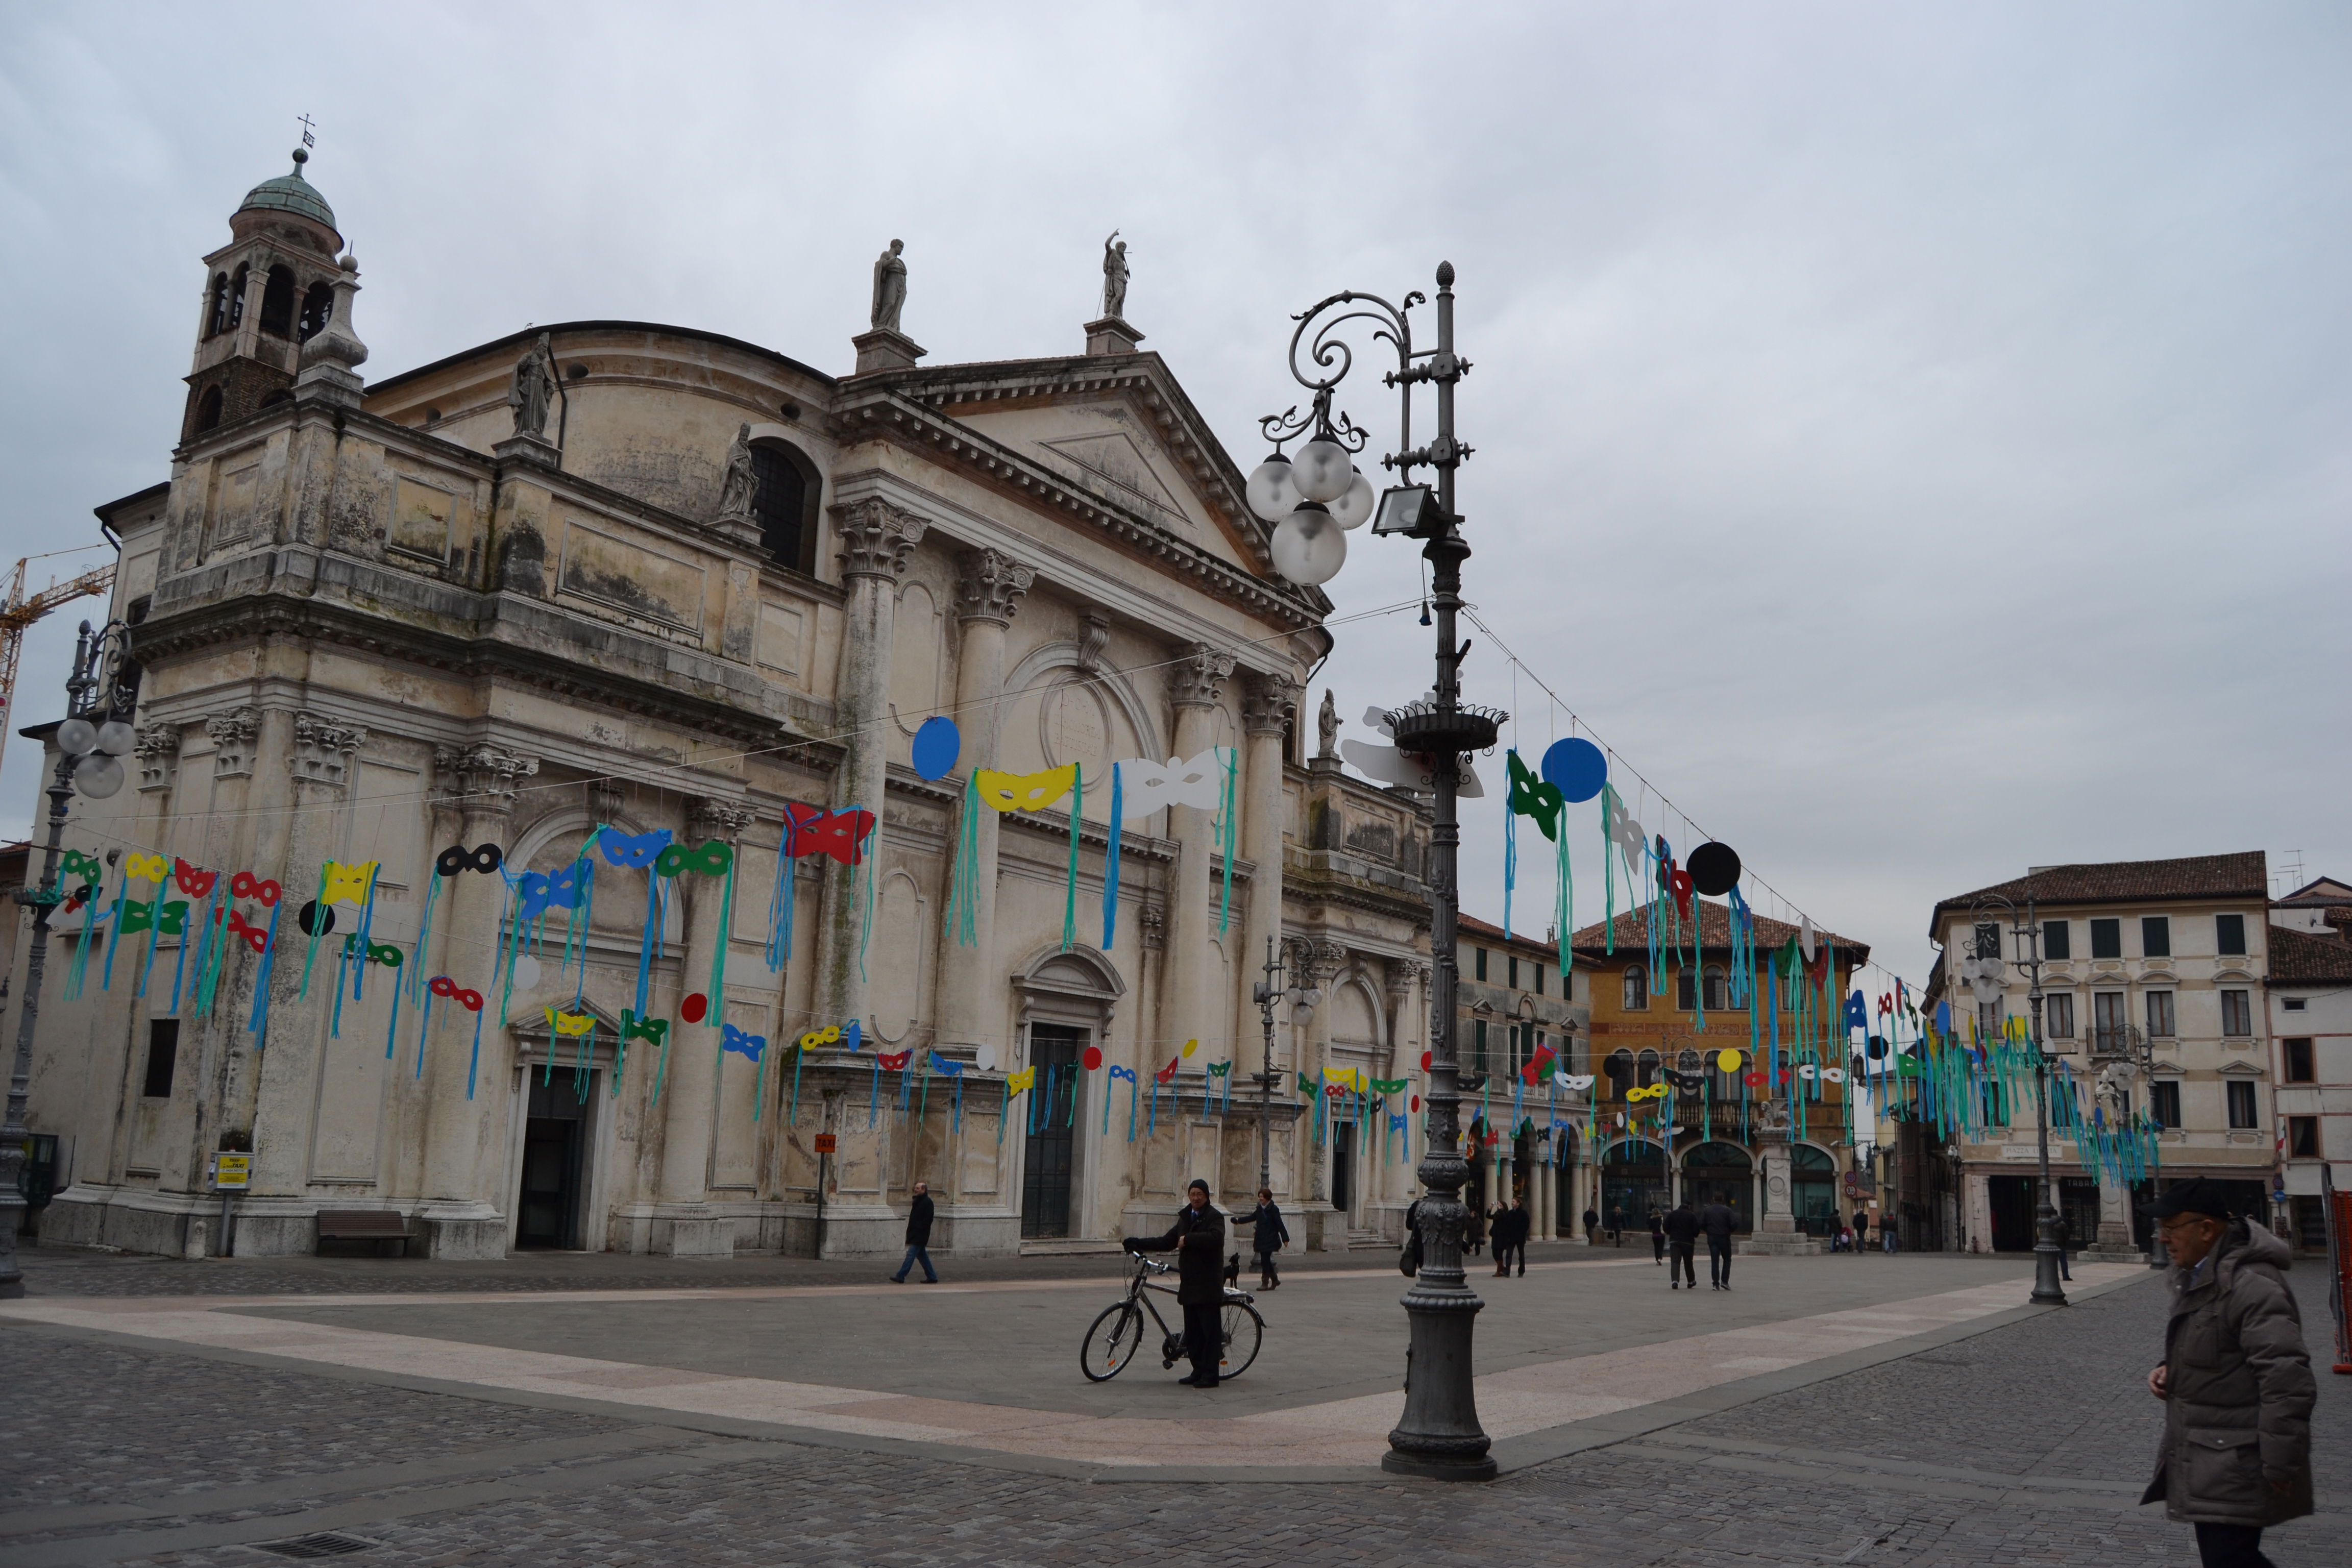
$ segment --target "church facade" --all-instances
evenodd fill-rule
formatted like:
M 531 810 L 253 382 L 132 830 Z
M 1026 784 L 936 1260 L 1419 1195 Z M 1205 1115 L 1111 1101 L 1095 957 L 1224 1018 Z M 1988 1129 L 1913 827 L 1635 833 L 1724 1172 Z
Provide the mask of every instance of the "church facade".
M 60 1190 L 39 1219 L 44 1237 L 200 1257 L 230 1246 L 206 1167 L 218 1150 L 250 1150 L 254 1181 L 235 1205 L 235 1253 L 310 1252 L 321 1210 L 395 1209 L 436 1257 L 485 1257 L 532 1247 L 675 1254 L 893 1252 L 911 1183 L 929 1184 L 942 1248 L 977 1254 L 1099 1245 L 1171 1210 L 1196 1174 L 1226 1204 L 1251 1202 L 1262 1160 L 1308 1246 L 1396 1235 L 1420 1147 L 1417 1116 L 1392 1140 L 1354 1125 L 1391 1109 L 1328 1083 L 1420 1078 L 1429 1005 L 1426 802 L 1309 764 L 1296 707 L 1302 679 L 1330 650 L 1322 595 L 1279 579 L 1236 467 L 1160 359 L 1111 306 L 1076 354 L 931 367 L 903 328 L 908 271 L 894 243 L 847 376 L 712 332 L 628 321 L 574 321 L 514 335 L 370 384 L 353 318 L 361 277 L 329 206 L 298 167 L 250 194 L 206 268 L 186 414 L 167 482 L 100 510 L 122 543 L 116 599 L 138 681 L 133 788 L 74 804 L 64 843 L 108 867 L 89 901 L 56 920 L 38 1022 L 30 1125 L 60 1140 Z M 1217 800 L 1114 817 L 1111 763 L 1202 757 L 1227 775 Z M 1271 1063 L 1254 985 L 1276 948 L 1320 1004 L 1276 1006 Z M 109 932 L 121 899 L 191 904 L 178 932 Z M 1031 780 L 1076 765 L 1075 792 L 986 800 L 974 771 Z M 941 717 L 958 732 L 951 767 L 925 766 L 915 738 Z M 373 864 L 365 897 L 337 900 L 326 874 Z M 173 887 L 127 879 L 152 855 L 174 863 Z

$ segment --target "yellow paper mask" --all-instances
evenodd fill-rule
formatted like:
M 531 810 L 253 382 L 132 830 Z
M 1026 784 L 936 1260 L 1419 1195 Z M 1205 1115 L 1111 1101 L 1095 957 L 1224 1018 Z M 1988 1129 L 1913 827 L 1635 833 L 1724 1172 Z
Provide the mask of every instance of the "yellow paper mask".
M 1054 804 L 1071 790 L 1078 776 L 1077 763 L 1025 774 L 1016 775 L 982 769 L 976 772 L 975 782 L 980 799 L 1000 813 L 1041 810 Z
M 170 865 L 166 858 L 159 855 L 132 852 L 125 858 L 125 869 L 130 878 L 161 883 L 170 872 Z
M 365 903 L 379 865 L 376 861 L 348 864 L 329 861 L 324 864 L 324 889 L 320 901 L 327 904 L 344 902 L 359 905 Z
M 1006 1080 L 1006 1092 L 1008 1097 L 1031 1089 L 1035 1082 L 1036 1069 L 1033 1067 L 1008 1075 Z
M 556 1035 L 572 1037 L 588 1034 L 593 1027 L 596 1020 L 593 1015 L 577 1015 L 561 1012 L 551 1005 L 543 1008 L 551 1028 Z

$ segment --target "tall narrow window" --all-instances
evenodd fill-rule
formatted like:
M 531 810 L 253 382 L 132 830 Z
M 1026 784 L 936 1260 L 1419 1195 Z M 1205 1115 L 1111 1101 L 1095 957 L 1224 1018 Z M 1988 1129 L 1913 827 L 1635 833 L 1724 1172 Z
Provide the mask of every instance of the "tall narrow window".
M 2251 1081 L 2237 1079 L 2226 1083 L 2229 1127 L 2233 1130 L 2248 1130 L 2257 1126 L 2255 1085 Z
M 1537 995 L 1541 996 L 1545 994 L 1546 987 L 1546 964 L 1540 962 L 1531 963 L 1534 970 L 1534 988 Z
M 1649 984 L 1645 968 L 1637 964 L 1629 964 L 1622 973 L 1622 1007 L 1628 1011 L 1648 1010 L 1649 1005 Z
M 2062 919 L 2043 921 L 2042 931 L 2044 958 L 2053 961 L 2064 961 L 2071 959 L 2071 941 L 2069 922 Z
M 2149 958 L 2170 956 L 2168 916 L 2143 917 L 2141 921 L 2143 956 Z
M 1519 960 L 1515 955 L 1507 958 L 1507 983 L 1510 987 L 1516 989 L 1519 984 Z
M 1486 1020 L 1478 1020 L 1474 1025 L 1474 1066 L 1477 1071 L 1483 1073 L 1486 1070 L 1488 1059 L 1488 1026 Z
M 1703 1001 L 1705 1009 L 1710 1011 L 1724 1011 L 1727 1008 L 1726 977 L 1724 970 L 1719 966 L 1708 966 L 1703 973 Z
M 2181 1126 L 2179 1084 L 2178 1080 L 2158 1080 L 2152 1084 L 2150 1091 L 2150 1116 L 2160 1128 L 2172 1129 Z
M 2074 995 L 2059 992 L 2045 997 L 2045 1033 L 2049 1038 L 2072 1040 L 2074 1037 L 2075 1027 Z
M 2225 989 L 2220 993 L 2221 1004 L 2223 1036 L 2230 1037 L 2247 1037 L 2252 1034 L 2249 992 L 2242 989 Z
M 814 469 L 781 443 L 761 440 L 751 447 L 754 480 L 753 512 L 761 528 L 762 546 L 778 564 L 805 573 L 814 570 L 814 503 L 822 488 Z
M 172 1095 L 175 1068 L 179 1022 L 176 1018 L 151 1019 L 142 1094 L 143 1098 L 168 1099 Z
M 2175 1035 L 2174 1010 L 2174 994 L 2169 991 L 2150 991 L 2146 995 L 2147 1033 L 2153 1038 L 2169 1038 Z
M 267 275 L 259 326 L 264 332 L 281 337 L 290 336 L 294 328 L 295 311 L 295 279 L 291 269 L 282 266 L 271 267 Z
M 1474 948 L 1474 965 L 1475 978 L 1483 983 L 1488 979 L 1488 952 L 1484 947 Z
M 226 330 L 229 324 L 229 279 L 226 274 L 215 274 L 210 286 L 205 333 L 206 337 L 216 335 Z
M 2243 956 L 2246 952 L 2245 920 L 2243 914 L 2220 914 L 2216 918 L 2218 952 L 2223 955 Z
M 2308 1084 L 2315 1081 L 2314 1047 L 2312 1038 L 2285 1038 L 2281 1042 L 2284 1067 L 2284 1081 L 2294 1084 Z
M 1685 1011 L 1694 1011 L 1697 1005 L 1697 994 L 1696 987 L 1696 977 L 1691 971 L 1685 969 L 1676 971 L 1676 994 L 1678 1009 Z
M 224 330 L 234 329 L 241 324 L 249 276 L 249 267 L 242 264 L 232 278 L 226 306 L 226 318 Z
M 2089 921 L 2092 945 L 2092 958 L 2096 959 L 2117 959 L 2121 957 L 2120 921 L 2116 919 L 2095 919 Z
M 327 325 L 331 318 L 333 303 L 333 289 L 328 283 L 321 282 L 312 285 L 305 294 L 298 331 L 299 339 L 306 342 Z
M 2288 1118 L 2288 1152 L 2290 1157 L 2315 1159 L 2320 1157 L 2320 1119 L 2315 1116 L 2294 1116 Z
M 2121 992 L 2095 992 L 2094 995 L 2094 1050 L 2103 1053 L 2121 1052 L 2128 1043 L 2128 1035 L 2126 994 Z

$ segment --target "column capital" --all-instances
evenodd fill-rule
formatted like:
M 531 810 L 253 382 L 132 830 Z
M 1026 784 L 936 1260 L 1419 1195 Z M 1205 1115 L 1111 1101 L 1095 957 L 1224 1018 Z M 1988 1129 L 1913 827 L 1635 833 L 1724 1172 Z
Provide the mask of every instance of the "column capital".
M 436 747 L 436 803 L 468 815 L 506 816 L 514 810 L 520 780 L 537 774 L 539 761 L 483 742 L 467 746 Z
M 289 764 L 295 781 L 341 788 L 349 782 L 351 757 L 368 742 L 369 732 L 364 727 L 341 724 L 310 713 L 297 713 L 294 721 L 295 748 Z
M 1221 700 L 1224 682 L 1231 677 L 1236 662 L 1234 655 L 1214 649 L 1204 642 L 1188 645 L 1168 668 L 1167 679 L 1171 702 L 1178 707 L 1215 707 Z
M 929 524 L 918 515 L 874 496 L 832 509 L 841 544 L 837 556 L 845 577 L 871 576 L 895 581 L 903 576 L 908 553 L 926 533 Z
M 1283 677 L 1253 671 L 1246 676 L 1242 712 L 1244 731 L 1255 735 L 1278 735 L 1295 713 L 1302 689 L 1297 684 Z
M 259 729 L 259 710 L 250 706 L 207 717 L 205 722 L 207 734 L 215 744 L 214 767 L 215 778 L 250 777 L 253 744 Z
M 1006 626 L 1015 614 L 1019 600 L 1029 591 L 1035 578 L 1034 570 L 993 549 L 984 547 L 966 552 L 959 558 L 958 614 L 961 622 L 988 621 Z
M 159 722 L 138 727 L 135 751 L 140 765 L 140 789 L 143 791 L 167 787 L 174 781 L 178 754 L 182 742 L 181 728 L 177 722 Z
M 752 807 L 736 803 L 702 797 L 693 803 L 688 816 L 688 837 L 697 843 L 717 840 L 732 843 L 755 818 L 756 814 Z

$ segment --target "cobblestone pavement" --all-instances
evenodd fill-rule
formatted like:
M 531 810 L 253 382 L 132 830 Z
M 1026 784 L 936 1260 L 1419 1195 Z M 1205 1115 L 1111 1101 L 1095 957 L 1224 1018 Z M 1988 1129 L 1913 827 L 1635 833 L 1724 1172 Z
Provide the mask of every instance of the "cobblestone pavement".
M 1602 1568 L 1623 1564 L 2189 1564 L 2196 1560 L 2189 1532 L 2131 1504 L 2145 1479 L 2161 1415 L 2140 1384 L 2159 1334 L 2164 1296 L 2152 1277 L 2081 1304 L 1517 1472 L 1484 1488 L 1400 1483 L 1204 1485 L 1092 1479 L 657 1426 L 563 1409 L 537 1409 L 76 1338 L 22 1325 L 0 1331 L 13 1395 L 0 1414 L 0 1438 L 16 1462 L 0 1480 L 0 1559 L 17 1568 L 119 1562 L 249 1566 L 277 1561 L 250 1543 L 327 1531 L 373 1543 L 354 1563 L 1027 1564 L 1139 1560 L 1181 1564 L 1458 1563 L 1571 1560 Z M 2315 1458 L 2324 1516 L 2273 1531 L 2265 1547 L 2283 1568 L 2342 1564 L 2352 1506 L 2352 1380 L 2323 1374 Z M 2327 1320 L 2317 1268 L 2294 1270 L 2315 1354 L 2325 1352 Z

